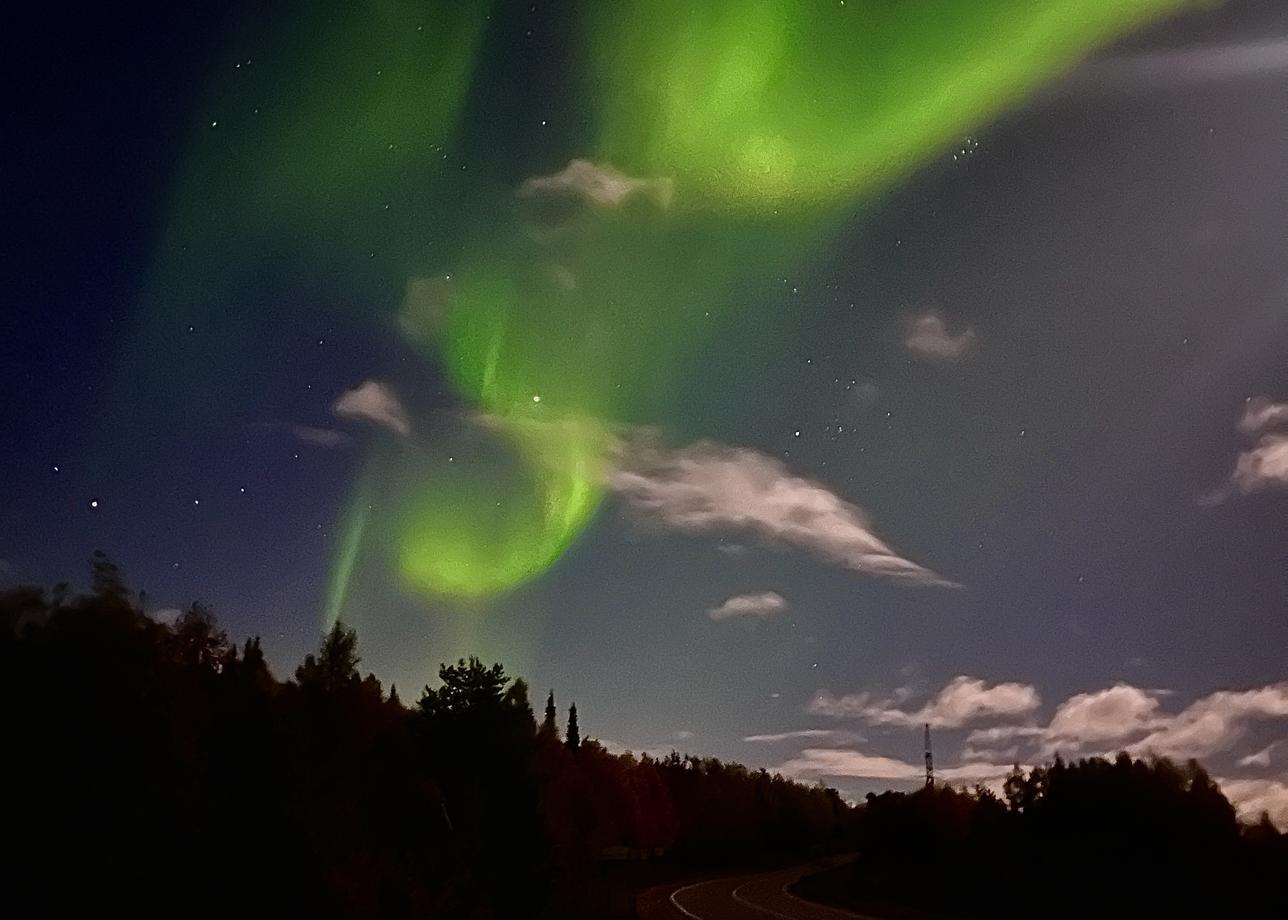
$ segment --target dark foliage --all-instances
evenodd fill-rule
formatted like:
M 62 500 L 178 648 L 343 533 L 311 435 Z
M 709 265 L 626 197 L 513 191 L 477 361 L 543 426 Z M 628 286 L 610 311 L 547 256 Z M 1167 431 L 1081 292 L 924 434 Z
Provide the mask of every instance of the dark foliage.
M 996 918 L 1051 917 L 1288 916 L 1288 890 L 1282 881 L 1288 868 L 1288 840 L 1265 821 L 1253 828 L 1241 827 L 1230 804 L 1204 770 L 1193 760 L 1180 767 L 1165 759 L 1137 760 L 1124 753 L 1115 759 L 1091 758 L 1068 764 L 1060 759 L 1026 773 L 1017 767 L 1004 785 L 1004 800 L 986 789 L 925 788 L 911 794 L 870 795 L 860 814 L 860 858 L 851 865 L 802 884 L 802 893 L 839 901 L 888 916 Z
M 91 911 L 143 916 L 461 917 L 476 918 L 609 916 L 604 881 L 674 871 L 793 858 L 839 844 L 852 813 L 832 790 L 798 784 L 709 758 L 614 755 L 569 724 L 566 745 L 558 737 L 551 693 L 545 726 L 538 731 L 524 682 L 474 658 L 444 667 L 411 708 L 370 675 L 360 676 L 357 634 L 337 622 L 287 682 L 270 674 L 258 638 L 232 644 L 205 607 L 195 604 L 170 626 L 144 616 L 115 564 L 96 553 L 89 596 L 21 587 L 0 593 L 0 717 L 4 732 L 5 827 L 11 847 L 0 874 L 12 916 L 62 916 Z

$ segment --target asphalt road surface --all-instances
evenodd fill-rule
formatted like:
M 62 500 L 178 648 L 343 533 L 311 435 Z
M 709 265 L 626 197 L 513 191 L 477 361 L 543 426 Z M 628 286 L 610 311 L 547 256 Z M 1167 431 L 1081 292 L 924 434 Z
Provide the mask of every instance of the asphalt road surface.
M 661 886 L 645 892 L 639 899 L 638 908 L 641 920 L 765 920 L 770 917 L 786 920 L 873 920 L 861 915 L 803 900 L 788 892 L 786 888 L 803 876 L 824 867 L 816 863 L 767 873 L 719 878 L 681 885 Z

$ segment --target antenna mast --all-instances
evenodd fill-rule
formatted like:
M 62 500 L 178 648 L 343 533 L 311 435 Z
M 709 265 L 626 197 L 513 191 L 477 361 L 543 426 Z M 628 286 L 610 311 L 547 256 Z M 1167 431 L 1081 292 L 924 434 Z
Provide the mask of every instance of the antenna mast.
M 933 760 L 930 736 L 930 727 L 928 723 L 924 724 L 924 738 L 925 782 L 925 786 L 929 788 L 934 786 L 934 777 Z

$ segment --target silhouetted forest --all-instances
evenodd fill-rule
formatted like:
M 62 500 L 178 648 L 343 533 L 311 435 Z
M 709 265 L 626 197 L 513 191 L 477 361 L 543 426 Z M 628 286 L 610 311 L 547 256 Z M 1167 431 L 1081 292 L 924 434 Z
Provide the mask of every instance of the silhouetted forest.
M 1140 760 L 1123 753 L 1113 760 L 1092 757 L 1069 764 L 1060 759 L 1026 772 L 1017 767 L 1006 781 L 1002 798 L 982 786 L 970 791 L 941 786 L 923 788 L 914 793 L 870 795 L 858 812 L 860 858 L 850 865 L 801 881 L 797 893 L 890 918 L 1177 917 L 1288 917 L 1288 836 L 1279 834 L 1267 818 L 1250 828 L 1237 822 L 1233 807 L 1205 771 L 1193 760 L 1180 767 L 1165 759 Z
M 4 824 L 11 854 L 2 862 L 6 904 L 23 917 L 124 909 L 131 915 L 504 918 L 629 916 L 632 888 L 678 874 L 743 869 L 857 847 L 857 861 L 799 884 L 800 893 L 887 917 L 1288 916 L 1288 839 L 1268 823 L 1243 827 L 1218 787 L 1196 763 L 1097 758 L 1014 771 L 1000 797 L 984 787 L 870 795 L 858 809 L 847 806 L 835 791 L 708 758 L 614 755 L 586 736 L 574 705 L 563 722 L 552 691 L 537 722 L 525 682 L 474 658 L 441 667 L 438 682 L 409 705 L 360 667 L 358 636 L 338 623 L 286 681 L 271 674 L 257 638 L 232 643 L 200 603 L 167 624 L 146 617 L 114 563 L 96 553 L 89 594 L 25 587 L 0 592 L 0 678 L 3 682 Z
M 742 867 L 841 848 L 854 813 L 834 791 L 707 758 L 615 755 L 581 736 L 574 707 L 562 733 L 552 692 L 538 725 L 523 681 L 473 658 L 440 668 L 439 682 L 407 705 L 371 675 L 361 676 L 358 636 L 338 623 L 286 681 L 271 674 L 257 637 L 237 645 L 219 629 L 210 611 L 197 603 L 168 625 L 148 618 L 111 560 L 95 554 L 90 594 L 22 587 L 0 592 L 0 679 L 3 683 L 5 826 L 11 854 L 3 861 L 4 897 L 14 916 L 63 916 L 75 910 L 173 916 L 449 917 L 475 918 L 612 916 L 629 910 L 629 888 L 671 872 Z

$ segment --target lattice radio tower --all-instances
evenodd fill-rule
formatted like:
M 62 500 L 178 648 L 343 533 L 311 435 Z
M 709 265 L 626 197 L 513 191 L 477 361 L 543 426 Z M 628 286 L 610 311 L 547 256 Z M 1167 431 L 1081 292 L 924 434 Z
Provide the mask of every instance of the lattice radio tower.
M 927 722 L 924 726 L 924 738 L 925 782 L 925 786 L 929 788 L 934 786 L 934 775 L 933 760 L 930 736 L 930 727 Z

